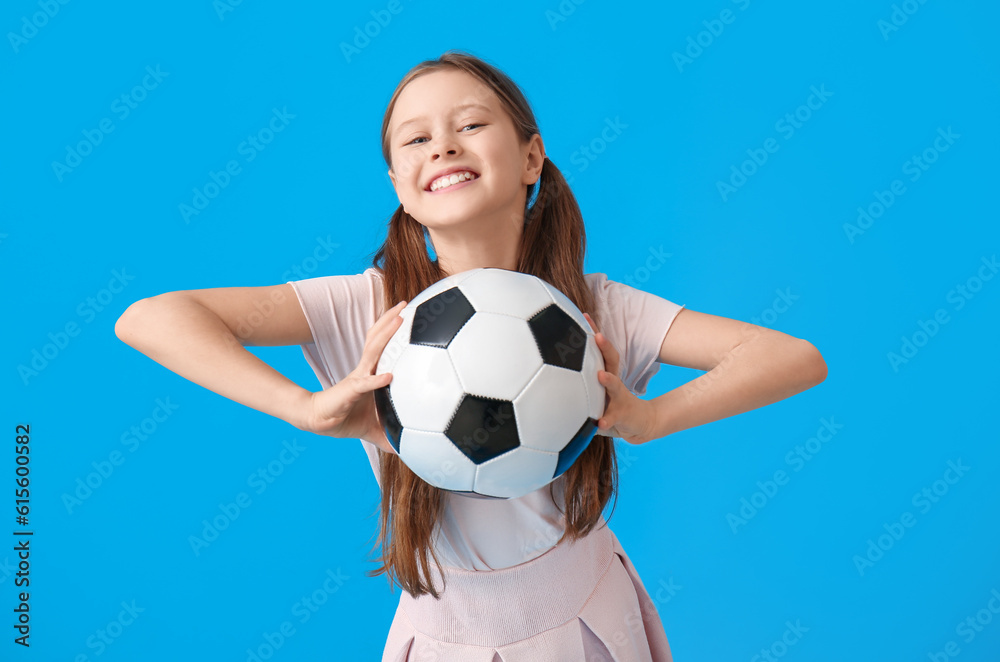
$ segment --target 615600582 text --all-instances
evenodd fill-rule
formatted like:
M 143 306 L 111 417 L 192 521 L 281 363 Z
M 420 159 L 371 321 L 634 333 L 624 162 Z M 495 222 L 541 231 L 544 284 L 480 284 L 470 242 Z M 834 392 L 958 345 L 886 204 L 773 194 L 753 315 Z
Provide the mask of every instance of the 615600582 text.
M 14 585 L 22 589 L 15 597 L 16 606 L 13 610 L 15 617 L 14 629 L 15 633 L 14 643 L 29 647 L 30 625 L 30 611 L 29 592 L 25 589 L 29 588 L 30 552 L 29 546 L 33 532 L 29 528 L 30 502 L 30 424 L 18 424 L 15 430 L 15 520 L 17 526 L 13 533 L 15 544 L 13 548 L 17 554 L 18 564 Z

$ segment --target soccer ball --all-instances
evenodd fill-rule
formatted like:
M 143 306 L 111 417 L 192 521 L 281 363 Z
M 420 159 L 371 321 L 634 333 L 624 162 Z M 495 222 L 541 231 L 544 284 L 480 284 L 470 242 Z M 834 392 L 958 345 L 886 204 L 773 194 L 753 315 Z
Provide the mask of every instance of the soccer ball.
M 438 488 L 471 496 L 506 499 L 519 497 L 541 488 L 563 474 L 589 445 L 605 406 L 605 390 L 596 377 L 605 364 L 593 332 L 580 310 L 561 291 L 535 276 L 498 268 L 479 268 L 448 276 L 419 293 L 399 314 L 404 320 L 382 352 L 375 374 L 393 373 L 391 384 L 374 392 L 378 417 L 388 439 L 402 461 L 422 479 Z

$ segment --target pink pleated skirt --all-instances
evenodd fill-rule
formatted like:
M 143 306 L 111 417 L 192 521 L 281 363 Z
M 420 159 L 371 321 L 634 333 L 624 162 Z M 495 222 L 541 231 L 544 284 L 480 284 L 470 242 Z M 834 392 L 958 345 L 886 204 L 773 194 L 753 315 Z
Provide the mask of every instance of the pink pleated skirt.
M 564 542 L 532 560 L 509 568 L 490 571 L 475 571 L 445 567 L 447 586 L 439 601 L 428 594 L 415 598 L 403 590 L 387 639 L 381 661 L 385 662 L 672 662 L 668 640 L 655 606 L 618 539 L 602 518 L 598 527 L 582 540 Z M 433 583 L 439 594 L 442 582 L 435 564 L 431 563 Z

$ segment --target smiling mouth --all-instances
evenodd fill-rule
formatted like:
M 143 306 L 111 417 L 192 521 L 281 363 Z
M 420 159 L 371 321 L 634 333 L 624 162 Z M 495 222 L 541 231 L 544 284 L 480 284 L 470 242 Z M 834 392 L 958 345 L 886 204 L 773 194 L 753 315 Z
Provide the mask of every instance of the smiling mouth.
M 445 191 L 451 189 L 460 187 L 479 178 L 479 175 L 470 171 L 458 172 L 434 180 L 431 184 L 425 191 L 433 193 Z

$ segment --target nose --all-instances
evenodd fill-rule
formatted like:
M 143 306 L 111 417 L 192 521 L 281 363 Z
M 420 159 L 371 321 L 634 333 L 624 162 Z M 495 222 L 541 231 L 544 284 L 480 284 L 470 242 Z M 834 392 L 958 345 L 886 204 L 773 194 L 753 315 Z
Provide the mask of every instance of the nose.
M 437 160 L 441 157 L 442 153 L 446 153 L 451 156 L 455 156 L 458 151 L 458 144 L 453 135 L 447 134 L 443 134 L 446 136 L 435 142 L 436 143 L 432 149 L 432 159 Z
M 438 150 L 435 150 L 433 157 L 436 160 L 440 158 L 442 152 L 445 152 L 442 148 Z M 457 154 L 457 149 L 453 148 L 449 148 L 451 149 L 446 150 L 447 154 L 453 156 Z

